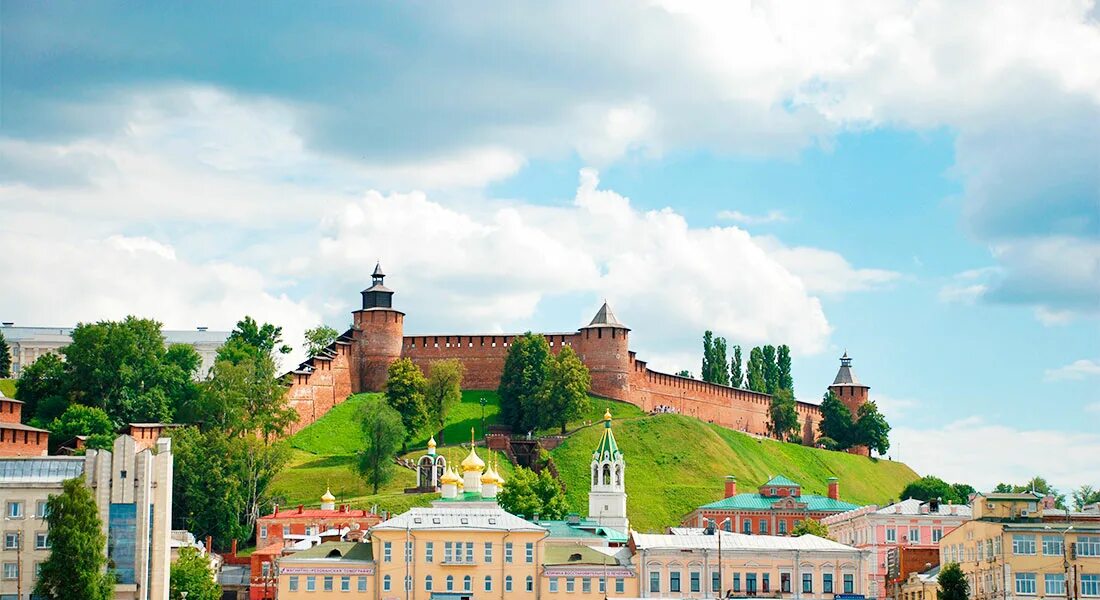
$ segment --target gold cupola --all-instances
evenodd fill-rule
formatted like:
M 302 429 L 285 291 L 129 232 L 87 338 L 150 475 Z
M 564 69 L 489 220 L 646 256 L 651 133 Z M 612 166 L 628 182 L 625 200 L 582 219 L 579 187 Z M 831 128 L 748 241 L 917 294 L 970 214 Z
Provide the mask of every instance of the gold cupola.
M 461 462 L 461 467 L 463 472 L 471 472 L 475 471 L 480 472 L 486 467 L 485 463 L 476 453 L 475 446 L 474 429 L 471 427 L 471 446 L 469 455 Z

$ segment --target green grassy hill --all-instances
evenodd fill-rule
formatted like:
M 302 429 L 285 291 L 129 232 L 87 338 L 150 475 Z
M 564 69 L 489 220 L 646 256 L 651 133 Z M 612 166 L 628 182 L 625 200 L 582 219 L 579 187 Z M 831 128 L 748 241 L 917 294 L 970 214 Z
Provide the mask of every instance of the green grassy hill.
M 826 478 L 833 476 L 840 478 L 841 498 L 856 503 L 883 503 L 896 497 L 907 483 L 918 478 L 917 474 L 904 464 L 756 438 L 680 415 L 666 414 L 613 422 L 616 440 L 625 457 L 629 515 L 632 527 L 640 531 L 656 531 L 679 523 L 682 517 L 698 506 L 722 498 L 725 475 L 737 476 L 739 492 L 753 491 L 773 475 L 781 473 L 803 484 L 806 493 L 826 494 Z M 602 427 L 588 427 L 572 436 L 551 453 L 567 486 L 567 496 L 572 510 L 587 512 L 588 470 L 592 452 L 602 434 Z
M 0 379 L 0 391 L 6 396 L 10 398 L 14 398 L 16 388 L 14 379 Z

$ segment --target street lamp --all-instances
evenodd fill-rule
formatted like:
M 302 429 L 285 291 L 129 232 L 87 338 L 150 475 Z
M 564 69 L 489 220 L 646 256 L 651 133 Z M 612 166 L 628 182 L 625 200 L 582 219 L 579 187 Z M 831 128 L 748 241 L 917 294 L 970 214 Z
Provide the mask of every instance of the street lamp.
M 715 530 L 715 534 L 718 538 L 718 560 L 719 588 L 718 593 L 720 598 L 722 595 L 722 591 L 724 586 L 724 582 L 721 550 L 722 528 L 726 523 L 731 523 L 731 517 L 727 517 L 719 523 L 715 523 L 714 519 L 711 519 L 711 523 Z
M 481 407 L 481 425 L 483 433 L 483 437 L 486 433 L 485 428 L 485 408 L 487 404 L 487 401 L 483 395 L 479 400 L 479 403 Z

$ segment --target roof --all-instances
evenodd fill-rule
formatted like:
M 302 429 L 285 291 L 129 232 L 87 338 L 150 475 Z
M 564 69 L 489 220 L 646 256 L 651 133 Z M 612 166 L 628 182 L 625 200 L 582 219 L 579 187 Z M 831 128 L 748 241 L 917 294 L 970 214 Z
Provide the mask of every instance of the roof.
M 737 510 L 770 510 L 774 503 L 784 501 L 788 497 L 767 497 L 757 493 L 743 493 L 698 507 L 702 509 Z M 815 512 L 842 512 L 859 508 L 856 504 L 812 494 L 804 494 L 794 498 L 798 501 L 807 505 L 805 510 Z
M 349 509 L 341 511 L 339 508 L 330 510 L 304 508 L 299 512 L 298 507 L 292 508 L 284 508 L 279 510 L 278 514 L 273 513 L 261 516 L 260 519 L 304 518 L 328 518 L 332 519 L 347 518 L 356 518 L 378 516 L 369 511 L 361 509 Z
M 983 493 L 979 492 L 977 495 L 988 500 L 1017 501 L 1037 501 L 1043 499 L 1043 494 L 1036 492 L 1027 492 L 1011 493 L 997 492 Z
M 918 499 L 914 499 L 910 498 L 879 509 L 874 513 L 888 515 L 895 514 L 908 515 L 935 514 L 949 516 L 955 516 L 970 517 L 972 514 L 971 506 L 963 504 L 956 504 L 940 503 L 936 512 L 932 512 L 929 507 L 929 513 L 922 513 L 922 506 L 928 503 Z M 955 509 L 954 515 L 950 510 Z
M 545 532 L 545 528 L 520 518 L 505 511 L 498 506 L 481 508 L 438 506 L 431 507 L 417 507 L 374 526 L 371 531 L 414 530 L 447 530 L 462 529 Z
M 776 475 L 760 487 L 778 486 L 801 487 L 801 484 L 797 483 L 782 475 Z
M 625 532 L 615 529 L 602 526 L 596 520 L 582 519 L 575 523 L 571 523 L 567 520 L 540 520 L 535 523 L 548 530 L 548 538 L 570 538 L 605 539 L 609 541 L 622 542 L 627 541 L 628 537 Z
M 779 550 L 859 552 L 858 549 L 827 539 L 808 534 L 796 537 L 739 534 L 720 530 L 708 535 L 701 528 L 674 528 L 672 534 L 645 534 L 633 532 L 632 536 L 635 546 L 640 549 L 671 549 L 676 550 L 707 549 L 717 549 L 719 536 L 721 536 L 722 551 L 744 551 Z
M 372 545 L 367 542 L 343 542 L 325 542 L 317 545 L 312 548 L 295 553 L 289 558 L 283 560 L 314 559 L 333 559 L 351 561 L 373 561 Z
M 841 365 L 832 385 L 847 385 L 862 386 L 851 367 L 852 359 L 848 357 L 846 351 L 841 358 Z
M 380 260 L 378 263 L 377 261 L 371 277 L 384 277 L 385 275 L 380 265 Z
M 593 453 L 593 460 L 614 460 L 621 455 L 612 431 L 611 424 L 611 417 L 609 409 L 605 412 L 604 423 L 604 430 L 600 441 L 597 447 Z
M 48 430 L 33 427 L 19 423 L 0 422 L 0 429 L 5 429 L 22 431 L 50 433 Z
M 3 401 L 13 403 L 24 404 L 23 402 L 14 398 L 10 398 L 5 395 L 1 389 L 0 391 L 0 401 Z
M 579 544 L 575 545 L 547 545 L 543 552 L 543 564 L 548 566 L 575 565 L 619 565 L 619 561 L 614 557 L 584 545 Z
M 44 341 L 65 342 L 71 341 L 72 327 L 50 327 L 32 326 L 28 327 L 11 326 L 2 328 L 5 339 L 10 342 Z M 223 343 L 231 335 L 229 331 L 196 330 L 162 330 L 161 333 L 164 338 L 166 345 L 177 343 L 191 344 L 206 343 Z
M 628 328 L 615 317 L 606 300 L 600 308 L 587 327 L 612 327 L 626 329 Z
M 57 483 L 83 475 L 85 458 L 81 457 L 37 457 L 33 458 L 6 458 L 0 459 L 0 483 Z

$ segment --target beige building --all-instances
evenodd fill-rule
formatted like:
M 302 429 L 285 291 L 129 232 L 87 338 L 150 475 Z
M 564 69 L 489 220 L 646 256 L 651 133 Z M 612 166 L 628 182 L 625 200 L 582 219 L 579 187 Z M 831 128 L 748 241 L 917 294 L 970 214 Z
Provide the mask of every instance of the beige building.
M 81 476 L 93 492 L 108 542 L 104 549 L 118 576 L 115 598 L 121 600 L 167 600 L 170 558 L 173 459 L 169 438 L 158 440 L 154 448 L 139 451 L 135 439 L 124 435 L 116 439 L 112 451 L 91 450 L 83 457 L 0 458 L 0 503 L 4 511 L 4 543 L 0 552 L 0 600 L 28 600 L 35 584 L 38 565 L 48 557 L 50 546 L 45 518 L 47 498 L 60 492 L 63 481 Z
M 922 573 L 910 573 L 906 579 L 898 587 L 898 600 L 937 600 L 938 586 L 938 575 L 940 567 L 938 565 Z
M 941 564 L 958 563 L 968 579 L 972 600 L 1023 600 L 1033 598 L 1100 598 L 1100 524 L 1092 522 L 1051 522 L 1042 520 L 1041 495 L 1030 493 L 992 493 L 976 495 L 971 505 L 975 518 L 944 536 L 940 543 Z

